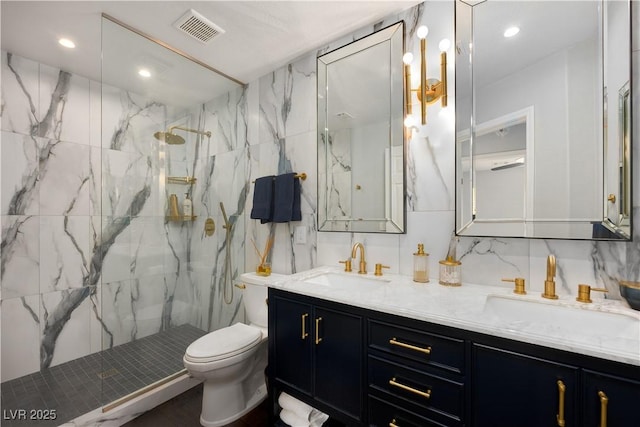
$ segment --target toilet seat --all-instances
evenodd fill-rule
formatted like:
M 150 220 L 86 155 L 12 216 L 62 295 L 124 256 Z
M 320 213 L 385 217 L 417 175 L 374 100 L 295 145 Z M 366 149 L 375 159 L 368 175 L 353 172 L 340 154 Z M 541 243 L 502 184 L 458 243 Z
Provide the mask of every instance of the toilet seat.
M 237 323 L 233 325 L 210 333 L 194 341 L 186 350 L 184 360 L 194 363 L 207 363 L 227 359 L 245 352 L 258 344 L 262 338 L 262 332 L 257 328 L 241 323 Z

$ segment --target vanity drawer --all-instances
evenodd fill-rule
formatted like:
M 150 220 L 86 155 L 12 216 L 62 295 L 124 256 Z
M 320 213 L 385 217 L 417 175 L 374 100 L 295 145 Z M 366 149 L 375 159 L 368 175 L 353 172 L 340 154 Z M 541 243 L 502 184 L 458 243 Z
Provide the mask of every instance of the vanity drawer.
M 417 405 L 416 412 L 423 416 L 428 416 L 433 412 L 447 415 L 457 421 L 462 418 L 464 411 L 464 385 L 461 383 L 406 367 L 370 355 L 368 359 L 369 383 L 370 390 L 375 390 L 394 397 L 402 401 Z
M 369 427 L 448 427 L 455 424 L 443 424 L 421 416 L 415 413 L 397 406 L 369 394 Z
M 428 333 L 418 330 L 373 320 L 369 320 L 369 348 L 400 356 L 412 360 L 452 371 L 458 373 L 463 373 L 464 365 L 465 344 L 463 340 Z

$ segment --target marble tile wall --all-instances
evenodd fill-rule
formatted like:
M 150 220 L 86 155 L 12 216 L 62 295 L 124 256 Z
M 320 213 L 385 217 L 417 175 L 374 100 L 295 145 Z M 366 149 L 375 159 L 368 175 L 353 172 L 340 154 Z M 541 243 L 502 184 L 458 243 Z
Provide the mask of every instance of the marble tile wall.
M 2 195 L 0 205 L 2 232 L 1 270 L 2 362 L 2 381 L 10 379 L 87 354 L 95 343 L 91 339 L 92 296 L 96 291 L 94 256 L 92 251 L 96 240 L 92 230 L 92 216 L 95 212 L 97 165 L 93 155 L 98 148 L 91 141 L 90 103 L 92 94 L 91 81 L 2 51 L 2 139 L 0 143 Z
M 189 110 L 163 105 L 142 96 L 94 82 L 3 51 L 2 56 L 2 107 L 0 216 L 2 231 L 0 289 L 2 326 L 2 382 L 186 323 L 210 331 L 245 318 L 238 292 L 230 305 L 224 302 L 223 276 L 227 243 L 230 247 L 231 279 L 244 270 L 244 212 L 247 189 L 246 96 L 243 88 Z M 171 222 L 164 220 L 169 193 L 177 193 L 181 199 L 187 191 L 192 196 L 196 222 Z M 157 142 L 152 133 L 177 123 L 193 128 L 212 130 L 211 139 L 187 132 L 185 146 L 171 146 Z M 230 240 L 226 241 L 219 204 L 223 201 L 233 226 Z M 165 176 L 197 176 L 197 183 L 191 186 L 166 183 Z M 203 236 L 204 220 L 211 215 L 219 227 L 212 238 Z
M 322 265 L 338 265 L 338 261 L 348 258 L 353 242 L 365 243 L 368 265 L 380 262 L 391 266 L 391 272 L 411 275 L 412 254 L 421 241 L 430 255 L 431 281 L 437 281 L 438 261 L 445 257 L 454 228 L 454 129 L 455 90 L 450 83 L 448 108 L 442 109 L 438 103 L 428 108 L 428 125 L 418 127 L 409 142 L 406 170 L 407 181 L 407 233 L 402 235 L 365 234 L 315 231 L 316 191 L 315 141 L 316 89 L 315 60 L 317 56 L 400 20 L 404 20 L 407 49 L 418 55 L 417 27 L 425 23 L 429 28 L 429 40 L 432 46 L 444 37 L 454 41 L 454 2 L 426 2 L 396 15 L 392 16 L 306 55 L 250 84 L 251 89 L 258 93 L 257 108 L 260 114 L 250 116 L 249 127 L 259 127 L 258 139 L 249 139 L 250 175 L 252 179 L 265 175 L 291 171 L 306 172 L 311 178 L 302 183 L 303 203 L 303 220 L 299 223 L 262 225 L 256 220 L 247 219 L 246 269 L 254 270 L 257 257 L 251 247 L 250 239 L 255 239 L 260 247 L 270 234 L 276 238 L 271 262 L 276 273 L 291 273 Z M 547 254 L 555 254 L 558 262 L 558 293 L 576 294 L 579 282 L 609 288 L 608 298 L 618 298 L 617 281 L 623 279 L 640 281 L 640 227 L 635 227 L 634 241 L 630 243 L 500 238 L 459 238 L 457 252 L 463 264 L 463 281 L 486 285 L 512 286 L 500 280 L 504 277 L 525 277 L 529 288 L 536 291 L 543 289 Z M 640 66 L 638 27 L 640 12 L 634 7 L 633 61 L 636 68 Z M 640 92 L 637 72 L 634 77 L 634 127 L 640 126 Z M 640 148 L 636 142 L 634 149 L 634 182 L 640 182 Z M 293 237 L 297 226 L 303 226 L 307 239 L 306 244 L 295 244 Z M 640 218 L 640 185 L 634 187 L 635 220 Z M 448 82 L 454 82 L 454 61 L 448 61 Z M 436 52 L 428 58 L 429 63 L 440 63 Z M 251 209 L 251 188 L 246 209 Z

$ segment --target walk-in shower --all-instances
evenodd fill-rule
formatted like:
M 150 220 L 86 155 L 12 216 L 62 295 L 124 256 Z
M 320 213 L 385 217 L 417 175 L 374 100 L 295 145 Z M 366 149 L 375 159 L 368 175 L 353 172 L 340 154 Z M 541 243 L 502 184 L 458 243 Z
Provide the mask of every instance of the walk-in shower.
M 244 163 L 234 160 L 233 174 L 216 167 L 231 158 L 243 158 L 241 150 L 227 153 L 213 145 L 216 138 L 210 130 L 228 129 L 236 117 L 227 117 L 227 101 L 242 90 L 240 85 L 108 17 L 102 16 L 102 82 L 98 82 L 38 63 L 32 73 L 32 62 L 3 51 L 3 87 L 8 97 L 5 111 L 13 117 L 23 111 L 20 97 L 41 100 L 40 105 L 58 111 L 55 124 L 3 130 L 3 156 L 31 156 L 17 163 L 15 186 L 2 177 L 3 200 L 11 200 L 11 206 L 3 206 L 2 241 L 2 410 L 48 410 L 49 419 L 2 419 L 2 427 L 56 426 L 93 411 L 113 420 L 116 409 L 139 400 L 134 398 L 186 376 L 182 359 L 188 345 L 204 334 L 244 319 L 239 298 L 233 298 L 232 281 L 239 272 L 231 270 L 231 255 L 238 265 L 244 265 L 243 227 L 231 234 L 231 224 L 243 223 L 244 191 L 224 182 L 230 174 L 244 177 Z M 192 199 L 194 215 L 176 221 L 168 215 L 169 196 L 186 194 Z M 81 123 L 79 135 L 91 134 L 93 141 L 66 141 L 53 135 L 32 133 L 51 129 L 72 130 Z M 163 79 L 136 82 L 138 67 L 152 68 L 153 64 L 164 65 Z M 226 233 L 204 234 L 205 222 L 210 215 L 224 221 Z M 44 99 L 45 92 L 26 93 L 30 88 L 55 87 L 51 100 Z M 221 205 L 236 206 L 228 215 Z M 33 121 L 27 108 L 24 124 Z M 54 107 L 64 98 L 66 108 Z M 32 117 L 48 117 L 46 111 Z M 87 113 L 93 108 L 101 117 Z

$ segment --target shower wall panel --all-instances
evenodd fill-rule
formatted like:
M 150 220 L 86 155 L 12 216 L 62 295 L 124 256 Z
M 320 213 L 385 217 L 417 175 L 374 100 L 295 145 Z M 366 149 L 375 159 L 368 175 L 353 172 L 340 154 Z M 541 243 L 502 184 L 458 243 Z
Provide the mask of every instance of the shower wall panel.
M 94 201 L 98 199 L 94 156 L 100 141 L 90 141 L 100 122 L 91 122 L 92 84 L 90 80 L 2 51 L 2 136 L 1 153 L 2 197 L 0 206 L 2 229 L 1 275 L 2 341 L 2 382 L 84 355 L 100 349 L 99 332 L 94 296 L 97 283 L 93 278 L 94 244 L 91 215 L 95 212 Z
M 187 229 L 187 239 L 189 263 L 189 273 L 185 280 L 187 284 L 176 291 L 176 301 L 187 306 L 197 305 L 199 309 L 190 312 L 187 321 L 205 331 L 213 331 L 245 319 L 244 311 L 239 290 L 233 286 L 235 280 L 244 272 L 245 232 L 245 205 L 248 183 L 248 166 L 246 124 L 243 113 L 246 103 L 245 88 L 239 88 L 190 110 L 186 114 L 192 127 L 202 131 L 212 131 L 211 138 L 190 134 L 184 147 L 185 171 L 197 178 L 196 184 L 190 188 L 196 220 Z M 226 275 L 225 259 L 227 255 L 227 233 L 220 203 L 224 206 L 231 227 L 229 239 L 230 274 Z M 212 218 L 217 226 L 212 237 L 204 234 L 204 225 L 207 218 Z M 173 154 L 170 147 L 168 157 Z
M 172 224 L 165 220 L 166 201 L 168 196 L 165 180 L 169 152 L 151 136 L 175 117 L 185 117 L 184 111 L 156 103 L 145 97 L 107 86 L 3 51 L 2 56 L 2 91 L 1 198 L 0 205 L 2 233 L 0 304 L 2 320 L 2 382 L 189 322 L 202 329 L 208 322 L 208 296 L 189 295 L 194 283 L 208 291 L 213 270 L 204 269 L 196 275 L 190 266 L 191 235 L 200 235 L 200 224 Z M 210 263 L 208 255 L 197 255 Z

